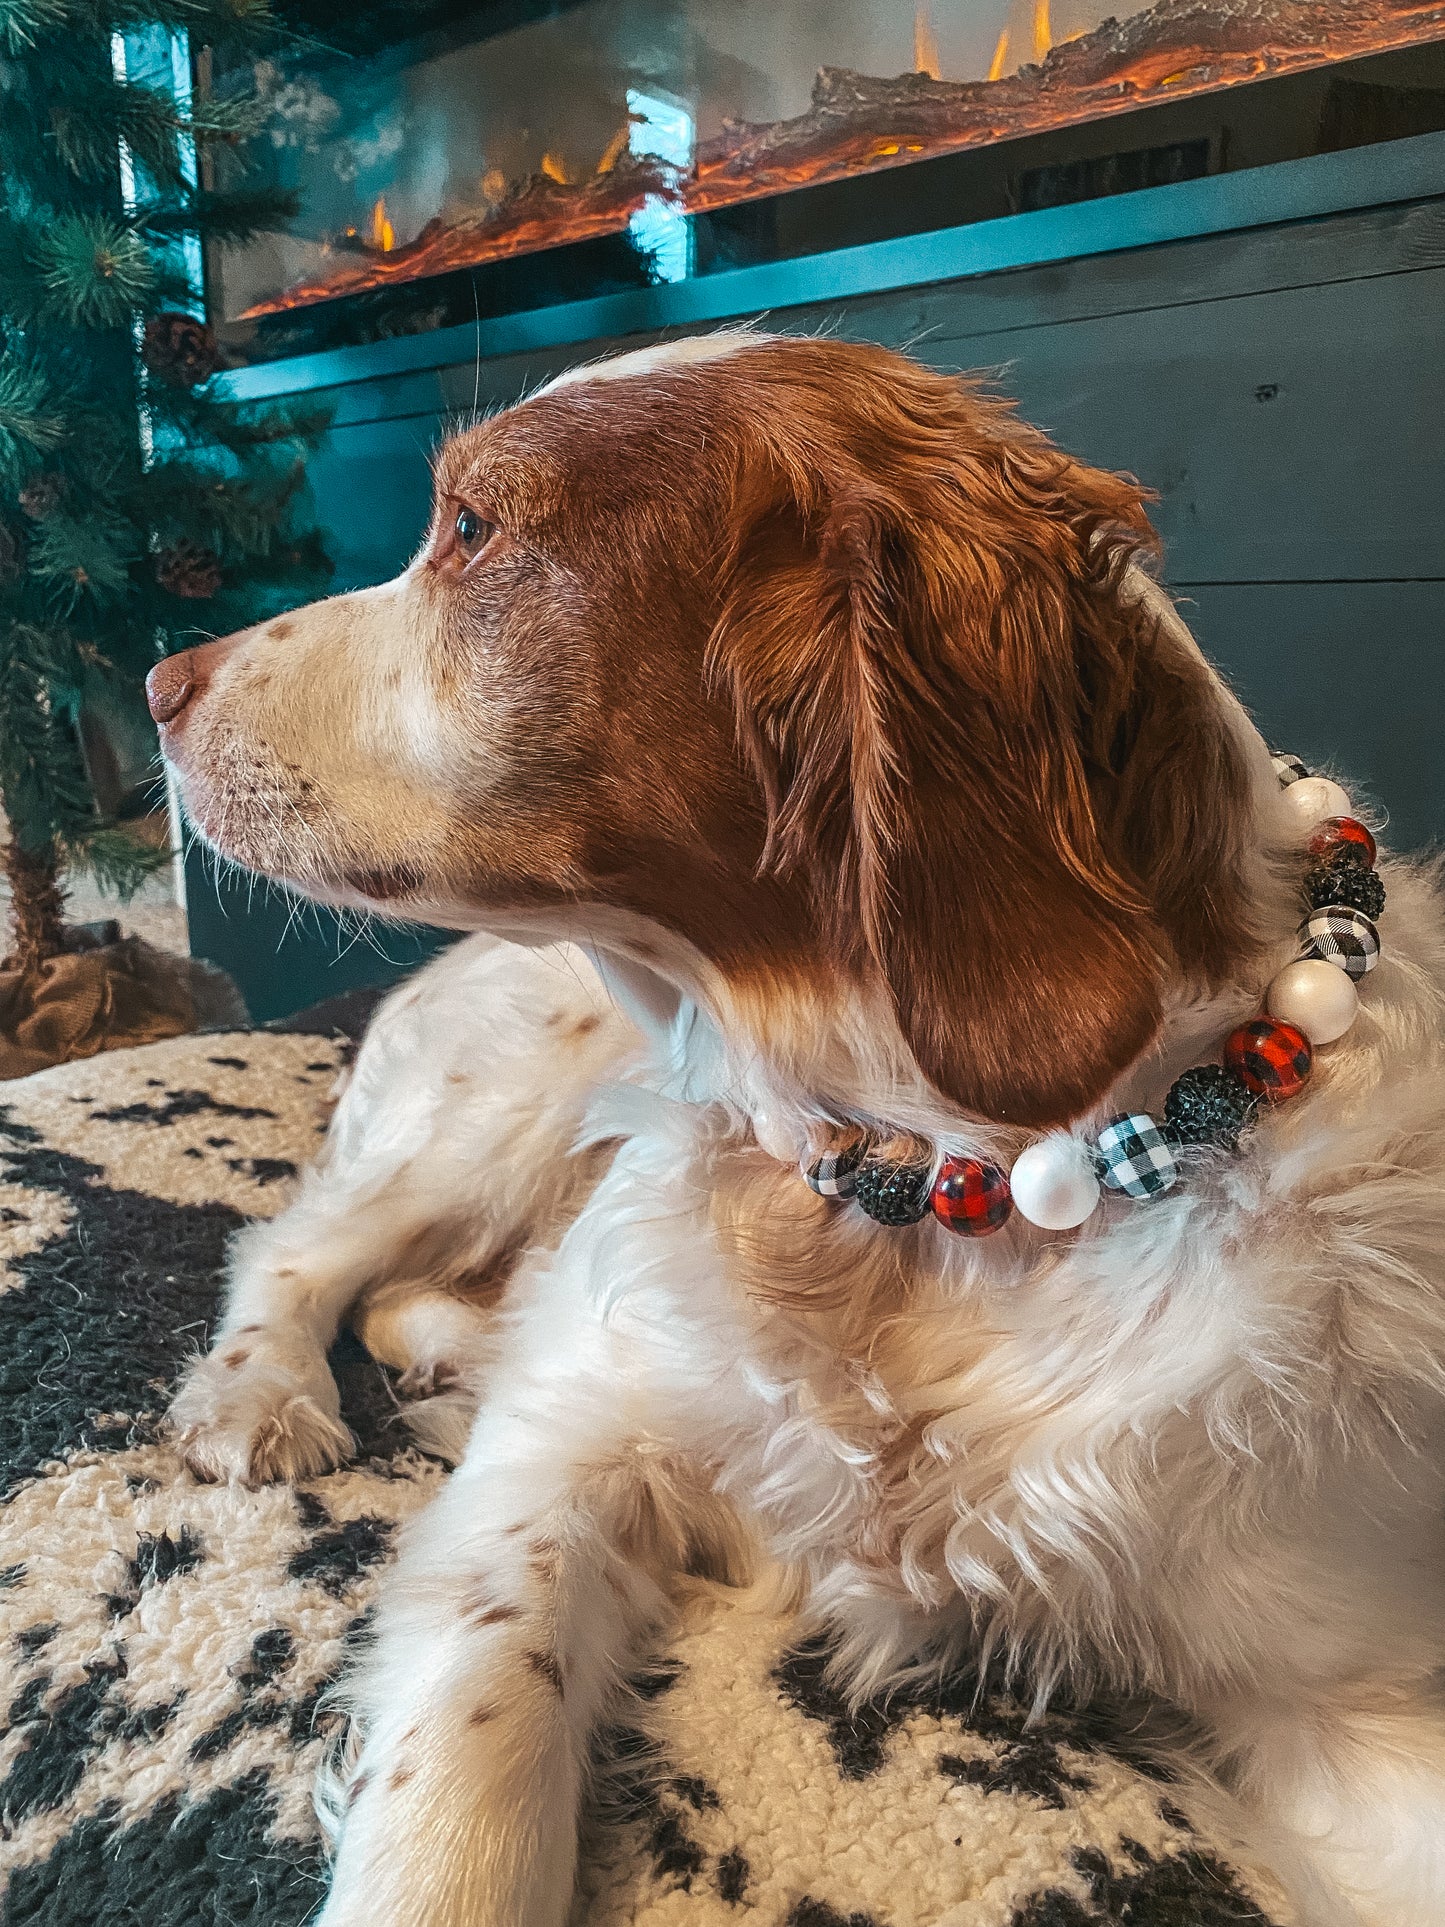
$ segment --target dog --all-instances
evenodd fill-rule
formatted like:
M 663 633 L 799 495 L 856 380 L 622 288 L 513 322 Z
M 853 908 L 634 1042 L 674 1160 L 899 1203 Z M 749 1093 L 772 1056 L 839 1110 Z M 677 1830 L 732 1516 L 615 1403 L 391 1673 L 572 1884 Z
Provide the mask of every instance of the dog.
M 1174 1710 L 1182 1765 L 1314 1927 L 1436 1927 L 1445 1920 L 1445 1300 L 1445 918 L 1430 869 L 1386 856 L 1386 944 L 1353 1024 L 1289 1103 L 1260 1103 L 1236 1141 L 1174 1147 L 1178 1183 L 1141 1202 L 1112 1192 L 1073 1229 L 951 1220 L 899 1196 L 950 1171 L 1003 1172 L 1043 1142 L 1087 1189 L 1104 1120 L 1152 1111 L 1184 1071 L 1213 1060 L 1296 954 L 1310 825 L 1245 711 L 1207 663 L 1149 568 L 1153 541 L 1141 488 L 1064 455 L 988 390 L 871 347 L 740 331 L 650 348 L 569 373 L 439 451 L 431 532 L 403 574 L 160 662 L 149 695 L 190 820 L 223 855 L 323 902 L 475 931 L 384 1007 L 297 1201 L 240 1241 L 221 1330 L 174 1400 L 179 1449 L 201 1477 L 312 1477 L 349 1450 L 325 1351 L 345 1317 L 415 1395 L 418 1432 L 458 1461 L 443 1493 L 407 1535 L 352 1690 L 357 1735 L 338 1796 L 339 1845 L 321 1927 L 558 1927 L 568 1915 L 590 1738 L 668 1613 L 680 1573 L 744 1577 L 761 1556 L 781 1563 L 855 1699 L 971 1655 L 1046 1699 L 1060 1686 L 1148 1697 Z

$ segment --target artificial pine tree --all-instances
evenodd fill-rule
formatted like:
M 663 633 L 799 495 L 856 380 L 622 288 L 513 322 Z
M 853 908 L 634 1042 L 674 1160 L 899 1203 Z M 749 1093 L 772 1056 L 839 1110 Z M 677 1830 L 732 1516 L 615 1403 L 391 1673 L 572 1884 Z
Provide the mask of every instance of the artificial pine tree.
M 210 190 L 207 151 L 255 132 L 258 108 L 242 94 L 191 94 L 191 47 L 241 53 L 275 33 L 268 0 L 0 0 L 0 797 L 14 928 L 11 955 L 0 969 L 0 1077 L 10 1041 L 10 1075 L 36 1055 L 82 1054 L 131 1037 L 145 988 L 101 986 L 99 1018 L 79 1026 L 36 1019 L 44 1004 L 74 994 L 75 956 L 63 919 L 65 876 L 86 869 L 125 895 L 162 858 L 99 808 L 80 726 L 89 712 L 139 706 L 144 675 L 159 654 L 252 622 L 317 592 L 326 567 L 317 536 L 302 526 L 305 452 L 321 423 L 287 407 L 245 408 L 212 392 L 221 352 L 199 309 L 198 243 L 236 243 L 283 223 L 289 209 L 273 195 Z M 84 965 L 135 974 L 134 952 Z

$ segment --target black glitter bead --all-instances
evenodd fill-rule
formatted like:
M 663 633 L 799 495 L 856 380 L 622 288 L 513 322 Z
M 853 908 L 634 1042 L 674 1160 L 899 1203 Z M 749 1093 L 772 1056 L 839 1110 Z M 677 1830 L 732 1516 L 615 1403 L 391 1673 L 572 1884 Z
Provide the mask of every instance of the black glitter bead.
M 857 1173 L 854 1201 L 869 1217 L 885 1226 L 904 1226 L 921 1220 L 931 1209 L 932 1170 L 930 1165 L 902 1164 L 892 1160 L 865 1161 Z
M 1386 901 L 1385 889 L 1377 874 L 1356 857 L 1340 852 L 1327 862 L 1316 865 L 1306 875 L 1306 888 L 1311 906 L 1316 909 L 1339 905 L 1359 911 L 1373 920 L 1379 917 Z
M 1211 1144 L 1233 1149 L 1252 1118 L 1257 1101 L 1237 1075 L 1222 1066 L 1206 1065 L 1184 1071 L 1166 1095 L 1164 1107 L 1165 1131 L 1179 1144 Z

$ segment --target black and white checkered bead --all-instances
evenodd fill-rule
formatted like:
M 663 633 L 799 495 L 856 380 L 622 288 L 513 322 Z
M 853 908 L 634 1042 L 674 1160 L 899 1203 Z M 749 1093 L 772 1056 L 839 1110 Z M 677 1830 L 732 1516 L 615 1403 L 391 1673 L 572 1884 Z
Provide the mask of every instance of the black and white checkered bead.
M 858 1171 L 866 1145 L 861 1142 L 842 1151 L 824 1154 L 805 1170 L 805 1179 L 810 1188 L 824 1198 L 852 1198 L 856 1192 Z
M 1145 1112 L 1114 1117 L 1100 1132 L 1097 1142 L 1103 1184 L 1109 1189 L 1143 1200 L 1169 1190 L 1180 1175 L 1174 1152 L 1155 1121 Z
M 1287 787 L 1308 777 L 1310 772 L 1304 762 L 1296 756 L 1283 752 L 1272 753 L 1271 759 L 1274 770 L 1282 787 Z
M 1315 910 L 1300 928 L 1300 940 L 1307 954 L 1334 963 L 1353 979 L 1360 979 L 1376 966 L 1380 955 L 1380 943 L 1375 924 L 1364 912 L 1343 905 L 1332 905 Z

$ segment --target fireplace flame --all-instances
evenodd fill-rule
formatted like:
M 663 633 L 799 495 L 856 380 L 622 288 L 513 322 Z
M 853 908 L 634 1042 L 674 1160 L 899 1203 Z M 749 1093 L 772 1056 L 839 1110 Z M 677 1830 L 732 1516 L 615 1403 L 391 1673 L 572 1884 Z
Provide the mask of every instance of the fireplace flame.
M 1035 61 L 1042 61 L 1054 45 L 1050 17 L 1050 0 L 1035 0 L 1033 19 L 1033 49 Z
M 989 68 L 987 78 L 989 82 L 995 82 L 1002 78 L 1006 70 L 1010 43 L 1010 33 L 1006 27 L 999 36 Z
M 608 143 L 597 163 L 595 171 L 597 176 L 604 176 L 612 172 L 621 156 L 628 148 L 631 136 L 632 123 L 630 118 L 625 120 Z
M 395 234 L 393 226 L 387 215 L 386 206 L 384 197 L 379 197 L 372 211 L 371 228 L 371 244 L 383 253 L 390 253 L 395 245 Z
M 913 28 L 913 71 L 937 80 L 942 78 L 939 49 L 927 4 L 919 4 L 915 10 Z
M 564 186 L 571 184 L 564 162 L 548 150 L 543 156 L 540 165 L 541 173 L 556 184 Z

